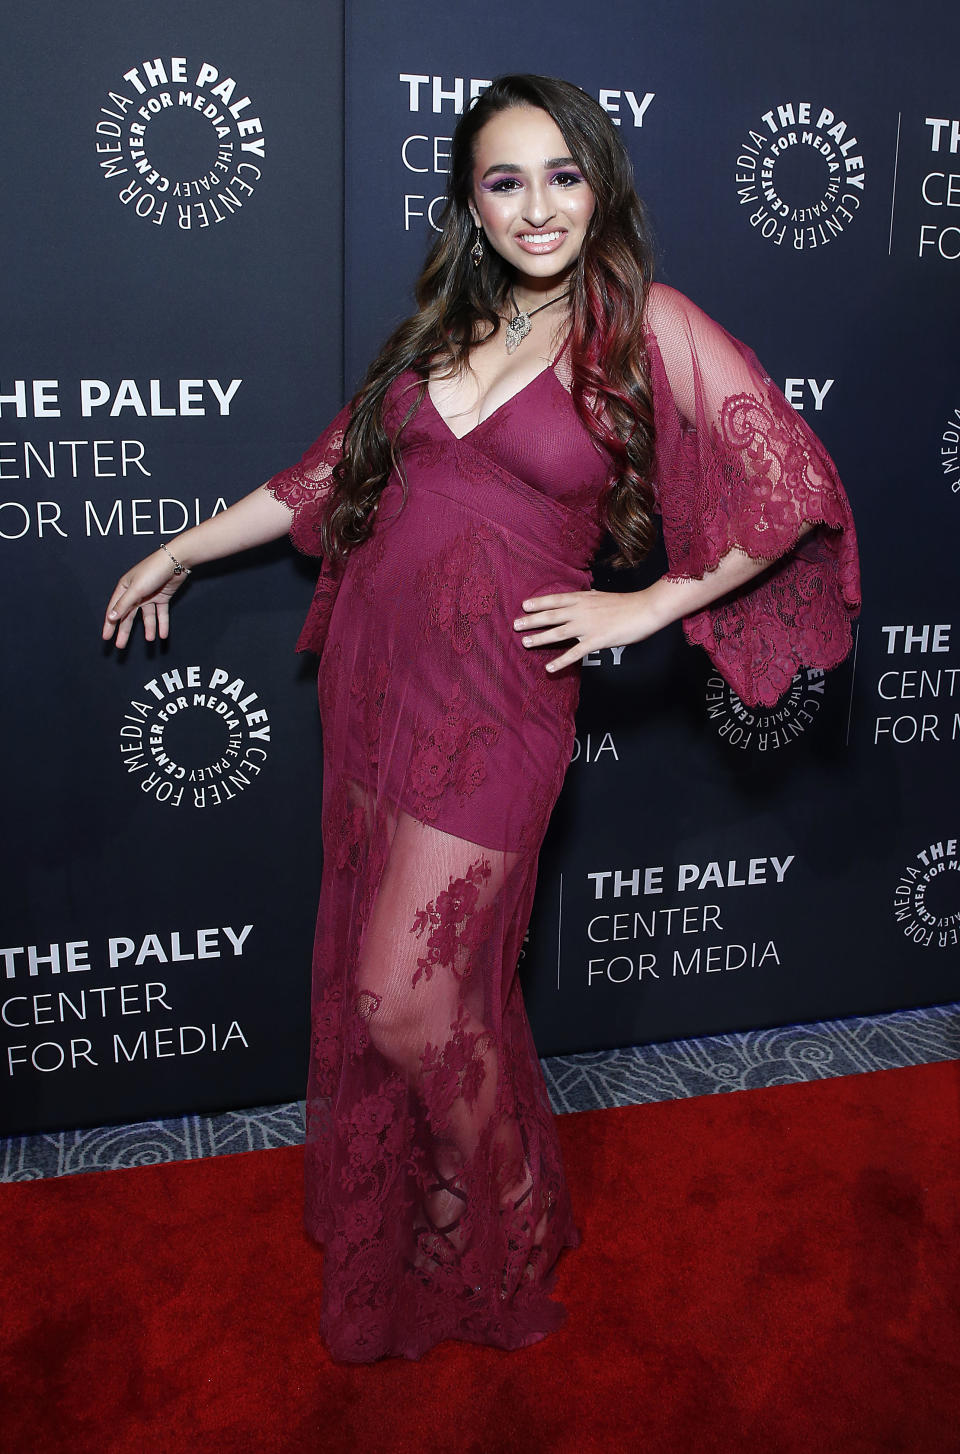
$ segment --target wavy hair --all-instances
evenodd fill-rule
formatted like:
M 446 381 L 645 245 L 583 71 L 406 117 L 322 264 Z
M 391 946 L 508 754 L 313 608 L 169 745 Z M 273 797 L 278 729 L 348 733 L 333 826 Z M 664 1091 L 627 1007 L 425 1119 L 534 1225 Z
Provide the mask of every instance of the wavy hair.
M 462 369 L 484 323 L 497 332 L 514 270 L 489 246 L 477 267 L 469 254 L 475 229 L 468 205 L 472 192 L 475 137 L 496 113 L 520 105 L 542 109 L 555 121 L 595 197 L 595 206 L 570 281 L 570 354 L 573 402 L 590 435 L 612 458 L 615 472 L 603 504 L 606 524 L 616 546 L 610 565 L 634 566 L 646 555 L 654 536 L 651 475 L 654 443 L 652 399 L 642 323 L 653 267 L 653 245 L 645 210 L 635 191 L 630 160 L 613 124 L 597 102 L 568 81 L 523 74 L 499 77 L 461 117 L 455 130 L 441 232 L 430 250 L 415 290 L 418 311 L 394 331 L 373 363 L 352 403 L 351 417 L 321 528 L 322 549 L 336 562 L 370 535 L 380 495 L 398 458 L 398 436 L 421 404 L 430 368 Z M 420 387 L 394 438 L 388 437 L 383 418 L 384 398 L 392 382 L 409 369 L 421 377 Z

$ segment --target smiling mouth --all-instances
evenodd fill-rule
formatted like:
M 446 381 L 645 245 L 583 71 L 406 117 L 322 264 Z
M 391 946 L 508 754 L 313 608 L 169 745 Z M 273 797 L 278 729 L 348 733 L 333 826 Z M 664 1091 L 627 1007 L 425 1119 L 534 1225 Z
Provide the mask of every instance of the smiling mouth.
M 560 241 L 565 235 L 564 230 L 556 230 L 548 232 L 534 232 L 518 234 L 516 236 L 517 242 L 540 243 L 551 243 Z

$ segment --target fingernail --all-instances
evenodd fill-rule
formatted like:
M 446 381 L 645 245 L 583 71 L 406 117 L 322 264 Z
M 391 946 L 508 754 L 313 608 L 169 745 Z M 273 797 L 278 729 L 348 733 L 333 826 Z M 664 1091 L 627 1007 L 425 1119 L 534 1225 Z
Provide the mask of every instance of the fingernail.
M 523 638 L 522 643 L 525 647 L 529 647 L 531 644 L 531 638 Z
M 532 603 L 529 601 L 524 601 L 522 604 L 522 609 L 527 611 L 532 609 Z
M 118 613 L 114 610 L 111 610 L 109 614 L 109 619 L 115 619 Z
M 546 669 L 549 671 L 555 671 L 555 663 L 548 663 Z
M 524 623 L 522 619 L 517 619 L 514 623 L 514 629 L 522 629 Z

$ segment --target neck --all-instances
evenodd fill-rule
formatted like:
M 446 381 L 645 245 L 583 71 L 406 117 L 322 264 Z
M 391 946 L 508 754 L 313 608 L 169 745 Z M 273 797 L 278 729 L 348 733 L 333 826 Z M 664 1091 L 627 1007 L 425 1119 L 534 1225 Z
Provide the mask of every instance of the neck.
M 562 296 L 568 291 L 571 282 L 570 269 L 563 276 L 543 279 L 516 274 L 511 285 L 511 289 L 519 309 L 525 312 Z
M 517 295 L 516 289 L 511 289 L 511 297 L 515 304 L 517 312 L 531 315 L 539 310 L 559 301 L 567 297 L 568 289 L 564 288 L 557 291 L 547 292 L 527 298 Z

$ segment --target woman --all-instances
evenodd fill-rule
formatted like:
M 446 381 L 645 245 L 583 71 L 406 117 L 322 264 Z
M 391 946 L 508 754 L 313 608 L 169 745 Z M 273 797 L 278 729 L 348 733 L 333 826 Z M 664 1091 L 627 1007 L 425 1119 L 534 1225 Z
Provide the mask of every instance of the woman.
M 549 1297 L 559 1252 L 579 1242 L 544 1086 L 515 970 L 532 903 L 538 851 L 572 751 L 581 657 L 601 647 L 639 641 L 678 618 L 746 702 L 773 704 L 802 665 L 832 667 L 846 655 L 859 598 L 856 547 L 848 504 L 829 458 L 750 353 L 678 292 L 651 282 L 651 250 L 626 155 L 606 114 L 574 85 L 520 75 L 498 80 L 458 123 L 443 230 L 418 283 L 418 312 L 389 339 L 357 396 L 296 465 L 128 571 L 113 592 L 103 630 L 123 647 L 138 609 L 148 638 L 167 636 L 169 599 L 190 567 L 283 535 L 324 563 L 298 648 L 320 652 L 319 699 L 324 732 L 323 873 L 315 949 L 307 1140 L 307 1227 L 325 1249 L 322 1331 L 335 1358 L 364 1362 L 391 1353 L 414 1358 L 447 1336 L 516 1349 L 559 1326 L 565 1311 Z M 654 511 L 661 512 L 670 572 L 642 591 L 592 591 L 588 569 L 609 529 L 619 565 L 638 562 L 652 540 Z

